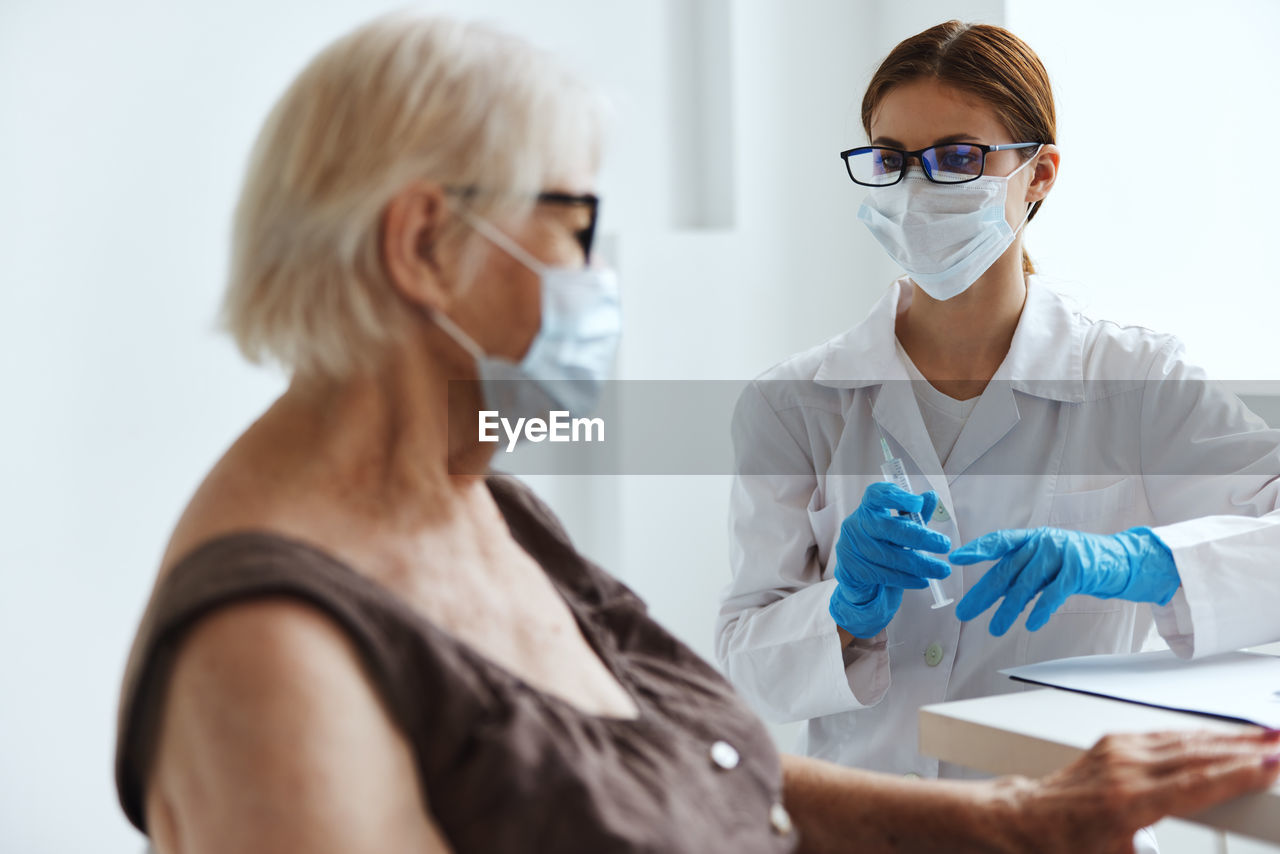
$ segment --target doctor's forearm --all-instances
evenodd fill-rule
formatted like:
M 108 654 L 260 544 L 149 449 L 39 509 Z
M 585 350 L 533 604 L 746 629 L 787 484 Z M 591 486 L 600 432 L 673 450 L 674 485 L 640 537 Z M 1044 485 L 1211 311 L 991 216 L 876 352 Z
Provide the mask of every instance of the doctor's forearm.
M 913 780 L 851 769 L 819 760 L 783 754 L 785 804 L 801 836 L 801 854 L 823 854 L 856 850 L 860 852 L 1015 852 L 1028 850 L 1027 841 L 1019 832 L 1018 804 L 1031 782 L 1021 777 L 975 782 Z

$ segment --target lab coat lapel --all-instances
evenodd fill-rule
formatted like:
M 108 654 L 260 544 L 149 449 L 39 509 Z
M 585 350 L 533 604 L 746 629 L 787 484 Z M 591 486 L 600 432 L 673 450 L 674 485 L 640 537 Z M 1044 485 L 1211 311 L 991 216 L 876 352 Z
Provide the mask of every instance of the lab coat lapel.
M 930 486 L 944 501 L 949 502 L 948 482 L 920 413 L 919 405 L 905 371 L 899 363 L 900 375 L 881 385 L 875 399 L 873 417 L 882 432 L 892 439 L 891 450 L 903 459 L 914 482 L 922 474 Z M 916 492 L 922 492 L 925 488 L 917 482 L 912 484 Z M 919 475 L 911 471 L 910 463 L 914 463 Z
M 815 383 L 833 388 L 864 389 L 875 396 L 871 415 L 882 433 L 889 439 L 892 451 L 902 457 L 913 480 L 923 474 L 931 488 L 949 505 L 950 499 L 941 465 L 926 429 L 906 370 L 897 354 L 895 326 L 897 316 L 909 303 L 912 285 L 904 276 L 892 285 L 860 324 L 832 341 L 815 376 Z M 857 424 L 867 412 L 846 412 L 846 423 Z M 863 395 L 851 395 L 854 406 L 866 406 L 858 400 Z M 924 484 L 912 483 L 918 491 L 924 491 Z M 869 473 L 876 473 L 879 465 L 878 461 Z
M 963 428 L 944 468 L 947 484 L 951 483 L 971 465 L 1002 439 L 1021 419 L 1013 390 L 1009 383 L 994 379 L 988 385 Z
M 985 390 L 959 437 L 945 467 L 947 482 L 952 482 L 1007 435 L 1021 421 L 1017 391 L 1032 398 L 1075 403 L 1083 399 L 1082 332 L 1067 304 L 1034 276 L 1027 278 L 1027 297 L 1008 353 Z M 1029 398 L 1022 405 L 1035 405 Z

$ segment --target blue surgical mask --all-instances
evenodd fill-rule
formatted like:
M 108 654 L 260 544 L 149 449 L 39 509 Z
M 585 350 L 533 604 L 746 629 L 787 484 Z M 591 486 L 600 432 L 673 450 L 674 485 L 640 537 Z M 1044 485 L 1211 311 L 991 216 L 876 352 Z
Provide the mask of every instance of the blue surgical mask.
M 908 173 L 896 184 L 871 190 L 857 214 L 883 248 L 929 296 L 940 301 L 952 298 L 965 291 L 1011 246 L 1031 210 L 1014 230 L 1005 219 L 1005 204 L 1009 180 L 1033 161 L 1033 157 L 1008 176 L 984 176 L 963 184 L 947 185 L 932 182 L 920 173 Z
M 611 370 L 621 329 L 620 293 L 616 275 L 608 269 L 553 267 L 544 264 L 496 227 L 473 214 L 463 212 L 464 218 L 483 236 L 540 276 L 541 296 L 541 325 L 525 356 L 518 363 L 485 353 L 478 343 L 440 311 L 430 312 L 434 322 L 474 358 L 486 409 L 499 411 L 502 417 L 545 417 L 551 410 L 566 410 L 576 416 L 589 414 L 596 408 L 604 383 Z

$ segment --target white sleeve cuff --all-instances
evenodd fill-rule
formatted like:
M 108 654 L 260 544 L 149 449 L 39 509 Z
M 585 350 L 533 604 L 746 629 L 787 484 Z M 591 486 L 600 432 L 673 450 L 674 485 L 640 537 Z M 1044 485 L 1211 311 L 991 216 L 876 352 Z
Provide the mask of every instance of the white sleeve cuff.
M 841 647 L 837 627 L 828 610 L 828 602 L 837 582 L 833 579 L 811 585 L 758 610 L 740 615 L 724 663 L 728 678 L 761 716 L 776 722 L 803 720 L 859 709 L 881 702 L 890 684 L 889 657 L 883 631 L 876 639 L 854 641 L 847 650 Z M 788 639 L 780 642 L 768 642 L 781 636 Z

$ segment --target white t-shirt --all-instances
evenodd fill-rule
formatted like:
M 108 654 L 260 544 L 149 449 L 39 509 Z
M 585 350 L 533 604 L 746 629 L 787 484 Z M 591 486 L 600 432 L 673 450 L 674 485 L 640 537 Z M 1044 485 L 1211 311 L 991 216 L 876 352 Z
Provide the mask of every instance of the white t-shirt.
M 940 463 L 945 466 L 960 434 L 981 396 L 965 400 L 957 400 L 934 388 L 916 367 L 903 347 L 895 340 L 896 349 L 911 379 L 913 388 L 925 426 L 934 446 Z

